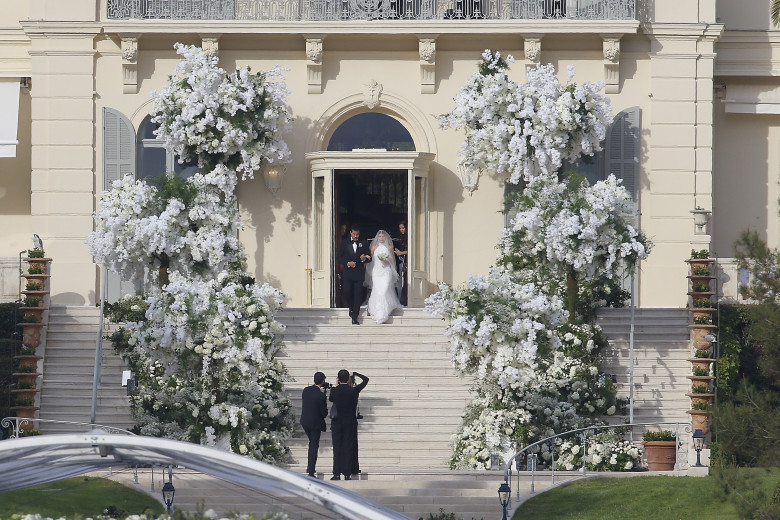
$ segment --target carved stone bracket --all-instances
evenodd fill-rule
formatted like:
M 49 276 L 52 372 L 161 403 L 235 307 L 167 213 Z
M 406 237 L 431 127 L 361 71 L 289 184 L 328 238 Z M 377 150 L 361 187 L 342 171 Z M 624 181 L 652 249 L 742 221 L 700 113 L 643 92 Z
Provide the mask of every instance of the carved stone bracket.
M 621 35 L 602 35 L 603 41 L 604 72 L 605 90 L 606 94 L 615 94 L 620 92 L 620 73 L 619 69 L 620 53 L 620 41 Z
M 126 94 L 134 94 L 138 92 L 137 69 L 138 45 L 138 35 L 134 34 L 120 34 L 121 42 L 122 61 L 123 91 Z
M 541 59 L 541 55 L 542 45 L 541 41 L 542 39 L 540 35 L 530 34 L 528 35 L 524 35 L 524 47 L 525 63 L 526 67 L 533 67 L 539 64 Z
M 208 56 L 213 57 L 218 55 L 219 47 L 219 39 L 221 35 L 217 34 L 201 34 L 201 46 L 202 48 Z
M 371 109 L 380 104 L 379 98 L 383 88 L 382 84 L 379 83 L 372 79 L 368 83 L 363 85 L 364 105 Z
M 435 93 L 436 74 L 435 73 L 436 41 L 436 36 L 419 36 L 419 43 L 420 69 L 421 94 L 431 94 Z
M 308 86 L 308 93 L 313 94 L 322 94 L 322 67 L 323 45 L 323 37 L 320 35 L 308 35 L 306 38 L 307 76 Z

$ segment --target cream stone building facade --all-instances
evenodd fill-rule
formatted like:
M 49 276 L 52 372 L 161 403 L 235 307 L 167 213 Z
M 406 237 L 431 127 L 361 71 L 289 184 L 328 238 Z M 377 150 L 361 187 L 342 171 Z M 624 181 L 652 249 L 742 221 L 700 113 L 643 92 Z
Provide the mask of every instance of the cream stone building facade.
M 769 25 L 769 0 L 436 0 L 4 0 L 0 36 L 0 285 L 3 299 L 17 298 L 19 253 L 31 247 L 33 232 L 41 236 L 51 263 L 51 301 L 56 304 L 93 305 L 100 297 L 102 275 L 83 242 L 93 228 L 92 213 L 108 180 L 127 173 L 145 177 L 175 165 L 151 138 L 149 93 L 163 85 L 177 63 L 174 42 L 200 45 L 219 55 L 222 68 L 250 65 L 254 71 L 285 66 L 294 128 L 287 138 L 293 155 L 279 188 L 269 171 L 239 184 L 239 197 L 245 228 L 241 235 L 254 273 L 289 293 L 289 305 L 327 307 L 338 303 L 333 257 L 341 224 L 359 221 L 368 234 L 381 227 L 395 231 L 399 219 L 408 220 L 410 239 L 410 304 L 419 307 L 440 281 L 459 283 L 470 273 L 485 272 L 495 259 L 495 244 L 502 225 L 503 182 L 486 171 L 472 197 L 463 186 L 456 165 L 462 133 L 439 129 L 437 116 L 450 110 L 457 90 L 475 70 L 482 50 L 489 48 L 517 57 L 509 74 L 522 81 L 526 65 L 554 63 L 564 78 L 566 65 L 576 65 L 576 81 L 604 80 L 616 117 L 603 154 L 587 168 L 592 179 L 614 171 L 632 188 L 641 211 L 640 225 L 655 246 L 638 277 L 638 304 L 645 307 L 684 307 L 687 301 L 686 259 L 692 249 L 710 248 L 722 259 L 732 256 L 731 244 L 743 229 L 757 229 L 772 247 L 780 245 L 778 211 L 780 152 L 780 32 Z M 692 211 L 696 206 L 713 211 L 709 226 L 695 235 Z M 723 291 L 734 294 L 734 272 L 728 272 Z M 118 294 L 117 280 L 109 276 L 110 294 Z

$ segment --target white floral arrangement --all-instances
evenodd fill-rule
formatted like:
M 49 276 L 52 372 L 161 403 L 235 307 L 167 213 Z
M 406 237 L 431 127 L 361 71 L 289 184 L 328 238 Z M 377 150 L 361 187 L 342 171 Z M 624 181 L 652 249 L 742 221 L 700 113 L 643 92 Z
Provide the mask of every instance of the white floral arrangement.
M 389 257 L 389 255 L 390 254 L 382 252 L 384 253 L 379 253 L 377 256 L 378 259 L 384 262 L 388 261 Z
M 182 163 L 196 158 L 200 166 L 209 169 L 218 164 L 225 164 L 245 178 L 251 178 L 263 163 L 284 164 L 290 162 L 290 150 L 281 135 L 290 129 L 290 118 L 286 102 L 288 93 L 281 68 L 277 66 L 266 72 L 252 74 L 249 68 L 242 68 L 230 74 L 218 66 L 218 57 L 210 55 L 200 48 L 176 43 L 176 52 L 184 58 L 179 61 L 169 82 L 158 92 L 153 92 L 152 121 L 160 125 L 156 133 L 158 139 L 166 140 L 166 148 L 175 152 Z
M 630 471 L 640 469 L 643 452 L 642 446 L 625 439 L 621 435 L 610 432 L 602 432 L 588 438 L 587 446 L 583 444 L 580 438 L 567 439 L 557 443 L 555 449 L 555 466 L 557 470 L 574 471 L 581 469 L 585 462 L 587 469 L 593 471 Z M 542 457 L 548 461 L 551 457 L 549 447 L 545 445 L 542 451 Z
M 613 176 L 592 186 L 576 175 L 559 177 L 563 161 L 599 151 L 610 117 L 609 101 L 599 93 L 601 84 L 561 85 L 551 65 L 530 70 L 526 84 L 511 82 L 506 73 L 511 57 L 504 61 L 498 53 L 484 52 L 479 74 L 472 76 L 456 97 L 456 109 L 441 118 L 441 126 L 465 129 L 466 140 L 461 151 L 461 165 L 494 170 L 508 182 L 526 184 L 514 204 L 518 214 L 501 236 L 497 263 L 485 276 L 470 276 L 464 284 L 455 288 L 443 283 L 426 301 L 427 312 L 445 319 L 452 363 L 459 374 L 473 377 L 473 399 L 466 408 L 459 428 L 452 438 L 451 467 L 459 469 L 485 469 L 494 453 L 508 458 L 524 446 L 562 432 L 602 423 L 602 418 L 617 414 L 620 406 L 612 380 L 601 370 L 599 353 L 607 344 L 594 321 L 596 307 L 608 303 L 621 304 L 625 296 L 617 280 L 619 271 L 632 267 L 647 255 L 647 240 L 633 225 L 636 210 L 627 192 Z M 617 455 L 611 467 L 634 465 L 634 452 L 617 441 L 594 448 L 592 464 L 599 467 L 606 454 L 602 449 L 613 449 Z
M 261 162 L 284 162 L 290 154 L 279 133 L 288 123 L 283 83 L 266 81 L 277 73 L 251 76 L 247 69 L 228 76 L 202 50 L 177 44 L 177 51 L 185 57 L 157 99 L 155 121 L 161 124 L 158 136 L 185 161 L 196 156 L 202 171 L 185 180 L 170 174 L 157 180 L 157 187 L 125 176 L 102 195 L 95 217 L 95 230 L 86 241 L 96 260 L 126 279 L 147 280 L 146 295 L 106 306 L 108 316 L 125 325 L 111 336 L 112 343 L 129 365 L 137 381 L 136 393 L 131 396 L 131 407 L 139 433 L 201 443 L 275 463 L 286 461 L 289 451 L 283 442 L 294 432 L 295 420 L 283 384 L 291 378 L 278 358 L 284 327 L 274 318 L 286 296 L 267 284 L 259 285 L 246 269 L 246 257 L 237 236 L 242 226 L 235 194 L 239 173 L 248 178 Z
M 598 92 L 605 86 L 603 82 L 588 82 L 578 85 L 571 82 L 574 75 L 573 66 L 569 66 L 567 84 L 562 85 L 552 64 L 538 66 L 528 70 L 526 83 L 517 83 L 507 76 L 507 68 L 514 60 L 510 54 L 505 61 L 499 52 L 484 51 L 479 72 L 471 76 L 455 97 L 455 109 L 439 118 L 441 128 L 464 129 L 466 137 L 460 152 L 460 165 L 470 171 L 487 170 L 506 175 L 508 182 L 518 184 L 523 178 L 527 181 L 538 175 L 549 175 L 557 172 L 565 160 L 575 160 L 582 154 L 591 155 L 600 150 L 611 120 L 611 106 L 608 98 Z

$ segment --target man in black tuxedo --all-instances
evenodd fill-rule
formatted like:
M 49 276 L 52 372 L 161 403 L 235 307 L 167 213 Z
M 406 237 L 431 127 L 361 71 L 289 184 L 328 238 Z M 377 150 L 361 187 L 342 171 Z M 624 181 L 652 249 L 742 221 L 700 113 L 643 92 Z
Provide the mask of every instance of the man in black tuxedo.
M 363 284 L 365 277 L 365 263 L 371 261 L 369 244 L 365 241 L 360 239 L 360 227 L 353 224 L 350 230 L 350 236 L 342 241 L 338 251 L 337 260 L 345 267 L 342 274 L 343 280 L 343 293 L 349 308 L 349 314 L 352 319 L 352 324 L 359 325 L 358 319 L 363 296 Z
M 307 474 L 313 478 L 315 475 L 315 468 L 318 455 L 319 441 L 322 432 L 326 431 L 326 424 L 324 420 L 328 413 L 324 386 L 326 377 L 324 373 L 318 371 L 314 375 L 314 384 L 305 388 L 302 393 L 302 410 L 300 422 L 309 440 L 308 451 Z
M 357 471 L 356 463 L 357 459 L 357 406 L 359 394 L 368 383 L 368 378 L 356 372 L 350 374 L 345 368 L 338 372 L 338 385 L 331 389 L 330 400 L 337 411 L 336 417 L 332 419 L 331 425 L 333 444 L 333 476 L 330 480 L 340 480 L 340 475 L 344 474 L 346 480 L 350 480 L 353 473 Z M 354 385 L 354 376 L 361 378 L 361 384 Z

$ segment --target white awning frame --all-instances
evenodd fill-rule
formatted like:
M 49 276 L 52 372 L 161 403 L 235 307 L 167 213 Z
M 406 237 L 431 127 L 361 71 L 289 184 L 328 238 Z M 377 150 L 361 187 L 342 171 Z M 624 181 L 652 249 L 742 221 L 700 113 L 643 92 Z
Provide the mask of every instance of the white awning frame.
M 45 435 L 0 441 L 0 492 L 24 488 L 111 467 L 146 464 L 163 465 L 179 465 L 253 489 L 293 495 L 316 504 L 351 520 L 410 520 L 405 516 L 357 494 L 328 483 L 302 475 L 247 457 L 200 445 L 154 437 L 108 434 L 98 429 L 87 434 Z

